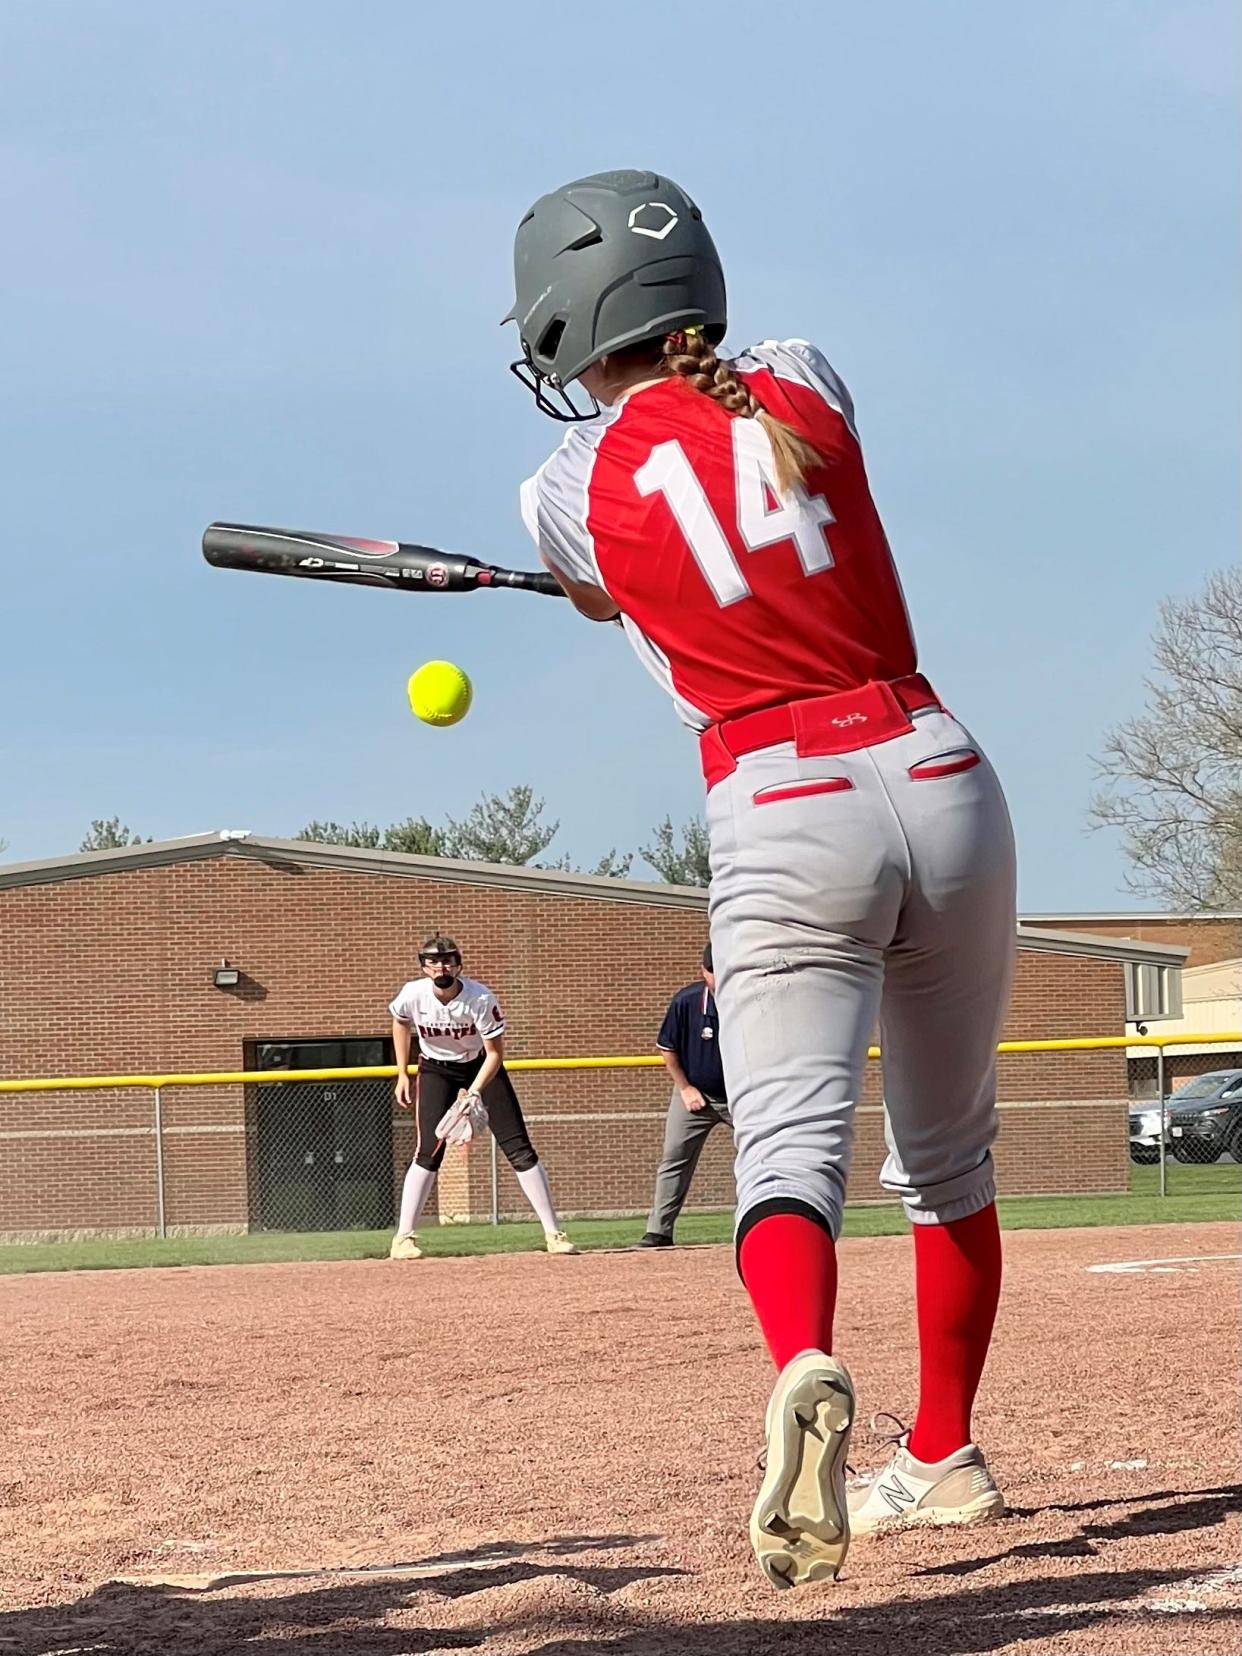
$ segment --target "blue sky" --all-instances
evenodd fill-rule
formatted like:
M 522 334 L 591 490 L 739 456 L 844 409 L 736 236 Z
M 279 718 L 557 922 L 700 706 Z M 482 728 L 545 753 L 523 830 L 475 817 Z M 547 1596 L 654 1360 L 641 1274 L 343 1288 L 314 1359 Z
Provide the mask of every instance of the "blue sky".
M 586 862 L 610 845 L 636 847 L 665 812 L 684 820 L 702 800 L 694 746 L 615 631 L 578 623 L 566 606 L 511 594 L 427 603 L 212 572 L 197 553 L 202 527 L 214 517 L 421 540 L 502 562 L 530 562 L 515 491 L 559 438 L 508 375 L 511 234 L 532 197 L 581 172 L 633 164 L 668 171 L 703 205 L 730 275 L 733 344 L 796 334 L 820 343 L 853 389 L 875 491 L 903 574 L 928 674 L 992 752 L 1014 804 L 1027 908 L 1116 907 L 1121 868 L 1115 842 L 1084 830 L 1093 751 L 1107 725 L 1137 708 L 1155 606 L 1236 555 L 1237 21 L 1233 4 L 878 0 L 868 8 L 822 0 L 587 6 L 259 0 L 198 7 L 132 0 L 7 0 L 0 12 L 0 188 L 7 231 L 0 352 L 0 508 L 7 575 L 0 614 L 0 832 L 13 859 L 73 851 L 92 817 L 116 814 L 155 838 L 232 825 L 286 835 L 309 819 L 461 814 L 480 791 L 532 781 L 563 825 L 555 846 Z M 474 676 L 475 710 L 453 731 L 425 730 L 404 706 L 407 673 L 443 655 Z

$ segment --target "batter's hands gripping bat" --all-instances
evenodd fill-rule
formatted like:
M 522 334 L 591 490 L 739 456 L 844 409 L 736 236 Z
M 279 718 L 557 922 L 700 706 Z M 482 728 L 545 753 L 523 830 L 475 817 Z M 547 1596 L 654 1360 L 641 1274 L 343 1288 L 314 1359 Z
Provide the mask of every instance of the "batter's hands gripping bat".
M 213 566 L 339 583 L 359 584 L 415 593 L 462 592 L 495 587 L 507 587 L 555 596 L 565 596 L 555 579 L 549 573 L 503 569 L 419 545 L 226 523 L 212 523 L 203 535 L 203 556 Z

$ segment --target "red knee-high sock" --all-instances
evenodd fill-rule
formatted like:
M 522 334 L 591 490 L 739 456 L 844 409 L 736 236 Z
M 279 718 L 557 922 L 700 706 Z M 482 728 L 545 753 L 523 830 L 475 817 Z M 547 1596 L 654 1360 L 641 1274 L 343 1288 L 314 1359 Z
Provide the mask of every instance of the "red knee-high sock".
M 831 1352 L 837 1283 L 835 1243 L 820 1225 L 800 1214 L 776 1213 L 760 1220 L 744 1235 L 739 1252 L 739 1269 L 769 1349 L 778 1371 L 803 1350 Z
M 977 1213 L 945 1225 L 914 1225 L 917 1317 L 920 1359 L 919 1405 L 909 1444 L 909 1452 L 924 1462 L 938 1461 L 971 1441 L 971 1412 L 988 1352 L 999 1298 L 1002 1272 L 1001 1240 L 994 1203 Z

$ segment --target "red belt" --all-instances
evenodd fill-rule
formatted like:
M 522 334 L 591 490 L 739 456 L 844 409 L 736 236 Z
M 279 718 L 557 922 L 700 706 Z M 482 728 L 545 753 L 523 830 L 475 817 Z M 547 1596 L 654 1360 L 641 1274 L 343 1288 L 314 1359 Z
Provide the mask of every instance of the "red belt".
M 747 753 L 785 742 L 794 742 L 799 757 L 826 756 L 876 745 L 912 730 L 910 715 L 925 708 L 943 708 L 938 697 L 922 673 L 891 681 L 874 681 L 848 691 L 781 704 L 710 726 L 700 737 L 701 762 L 709 789 L 735 771 L 737 758 Z

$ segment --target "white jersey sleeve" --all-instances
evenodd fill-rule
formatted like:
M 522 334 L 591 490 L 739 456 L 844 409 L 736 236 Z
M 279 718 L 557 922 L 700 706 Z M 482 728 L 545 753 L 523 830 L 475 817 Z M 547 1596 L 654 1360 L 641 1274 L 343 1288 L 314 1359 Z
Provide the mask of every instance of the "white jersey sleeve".
M 391 1015 L 397 1021 L 412 1025 L 417 1024 L 417 1008 L 416 997 L 418 986 L 418 980 L 411 980 L 404 984 L 388 1007 Z
M 853 399 L 841 378 L 816 346 L 799 338 L 783 341 L 765 341 L 742 352 L 733 359 L 733 366 L 740 372 L 765 368 L 777 378 L 800 384 L 814 391 L 843 418 L 851 434 L 857 439 Z
M 572 428 L 562 443 L 540 470 L 522 485 L 520 495 L 522 518 L 539 552 L 555 571 L 572 581 L 604 590 L 588 524 L 590 482 L 599 443 L 615 415 L 609 410 L 589 424 Z
M 506 1024 L 496 997 L 487 986 L 474 980 L 466 980 L 463 989 L 470 1002 L 478 1035 L 485 1040 L 496 1039 L 504 1035 Z

